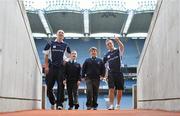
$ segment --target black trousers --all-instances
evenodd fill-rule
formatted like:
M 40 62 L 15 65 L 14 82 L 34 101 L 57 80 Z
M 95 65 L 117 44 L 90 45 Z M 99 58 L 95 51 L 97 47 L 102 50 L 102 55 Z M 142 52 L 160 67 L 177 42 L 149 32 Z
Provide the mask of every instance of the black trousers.
M 75 81 L 67 81 L 67 90 L 68 94 L 69 106 L 72 107 L 73 107 L 73 106 L 78 104 L 78 89 L 77 82 Z
M 87 93 L 87 99 L 86 106 L 89 107 L 97 107 L 98 105 L 97 100 L 98 96 L 99 86 L 100 81 L 99 76 L 97 79 L 95 78 L 96 79 L 92 78 L 94 79 L 87 77 L 89 78 L 86 78 Z
M 58 84 L 57 89 L 57 106 L 63 106 L 63 104 L 62 104 L 64 101 L 64 86 L 63 82 L 64 72 L 64 67 L 58 68 L 51 65 L 50 69 L 49 67 L 49 72 L 46 76 L 47 91 L 47 95 L 51 104 L 54 105 L 56 102 L 56 101 L 53 89 L 55 82 L 57 82 L 57 86 Z

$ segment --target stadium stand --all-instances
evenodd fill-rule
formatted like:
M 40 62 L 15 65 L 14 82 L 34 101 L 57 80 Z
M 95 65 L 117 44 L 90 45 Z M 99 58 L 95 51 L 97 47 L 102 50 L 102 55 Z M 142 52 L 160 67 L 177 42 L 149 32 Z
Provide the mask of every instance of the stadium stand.
M 85 59 L 89 57 L 89 51 L 88 53 L 89 48 L 93 46 L 97 47 L 99 51 L 98 55 L 101 59 L 103 56 L 107 51 L 105 44 L 105 40 L 101 39 L 91 39 L 87 40 L 83 39 L 65 39 L 65 42 L 67 42 L 71 48 L 71 49 L 75 49 L 78 53 L 78 57 L 77 61 L 81 63 L 81 64 L 83 63 Z M 123 41 L 125 47 L 125 51 L 124 55 L 122 59 L 122 62 L 123 64 L 128 66 L 128 67 L 132 66 L 136 66 L 138 63 L 139 58 L 139 54 L 138 51 L 141 52 L 143 47 L 144 42 L 145 41 L 140 39 L 138 40 L 129 39 L 127 42 Z M 51 40 L 46 39 L 48 38 L 45 38 L 41 39 L 35 39 L 35 41 L 37 48 L 41 61 L 42 65 L 44 62 L 43 58 L 44 58 L 42 51 L 44 47 L 47 43 L 47 42 Z M 136 45 L 137 42 L 137 47 Z

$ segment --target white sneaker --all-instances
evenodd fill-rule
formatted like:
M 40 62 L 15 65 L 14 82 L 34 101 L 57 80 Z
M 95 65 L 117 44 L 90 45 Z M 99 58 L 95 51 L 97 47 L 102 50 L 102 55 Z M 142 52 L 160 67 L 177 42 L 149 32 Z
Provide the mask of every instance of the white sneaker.
M 56 110 L 56 105 L 51 105 L 51 110 Z
M 112 105 L 110 105 L 108 109 L 109 110 L 114 110 L 114 106 Z
M 119 110 L 120 109 L 120 105 L 116 104 L 115 110 Z
M 58 106 L 57 109 L 58 110 L 63 110 L 63 107 L 62 106 Z

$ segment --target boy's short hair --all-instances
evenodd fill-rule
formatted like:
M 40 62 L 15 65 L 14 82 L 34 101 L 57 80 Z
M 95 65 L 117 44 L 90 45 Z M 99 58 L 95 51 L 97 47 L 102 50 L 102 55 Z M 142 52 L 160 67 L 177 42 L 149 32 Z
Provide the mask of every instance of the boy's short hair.
M 89 50 L 90 53 L 92 50 L 96 50 L 97 52 L 97 48 L 95 47 L 91 47 Z
M 76 53 L 77 55 L 77 51 L 76 50 L 72 50 L 71 53 Z

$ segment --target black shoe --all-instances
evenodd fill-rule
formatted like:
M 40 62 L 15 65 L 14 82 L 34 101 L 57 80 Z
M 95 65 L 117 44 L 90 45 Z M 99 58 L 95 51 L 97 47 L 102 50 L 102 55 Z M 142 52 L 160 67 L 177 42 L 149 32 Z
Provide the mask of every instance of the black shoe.
M 75 104 L 75 109 L 78 109 L 79 108 L 79 104 Z
M 74 107 L 69 107 L 68 110 L 72 110 L 73 108 Z
M 97 107 L 93 107 L 93 110 L 97 110 Z
M 87 107 L 87 110 L 91 110 L 91 107 Z

